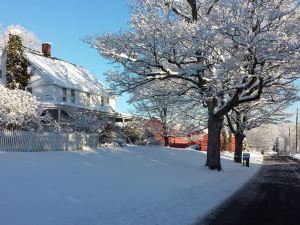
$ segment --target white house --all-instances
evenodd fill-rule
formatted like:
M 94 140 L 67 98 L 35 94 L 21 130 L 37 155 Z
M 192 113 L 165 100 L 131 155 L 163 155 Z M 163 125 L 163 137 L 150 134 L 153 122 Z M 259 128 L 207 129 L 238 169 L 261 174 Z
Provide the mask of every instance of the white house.
M 85 110 L 92 110 L 108 114 L 115 117 L 119 122 L 129 118 L 129 116 L 118 113 L 115 112 L 116 99 L 97 79 L 90 71 L 82 67 L 51 56 L 51 43 L 44 43 L 42 46 L 42 52 L 38 52 L 24 47 L 23 56 L 29 63 L 28 72 L 32 75 L 26 89 L 41 102 L 43 108 L 51 113 L 55 119 L 60 120 L 61 114 L 64 110 L 70 107 L 74 107 Z M 0 58 L 0 83 L 6 83 L 6 51 L 4 50 L 2 55 Z

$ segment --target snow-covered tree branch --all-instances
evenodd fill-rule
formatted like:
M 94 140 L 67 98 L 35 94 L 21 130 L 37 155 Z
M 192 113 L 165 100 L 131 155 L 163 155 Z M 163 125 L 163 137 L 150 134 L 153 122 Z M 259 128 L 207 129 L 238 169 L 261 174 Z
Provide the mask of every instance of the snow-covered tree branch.
M 27 30 L 23 27 L 19 25 L 11 25 L 7 27 L 2 31 L 1 29 L 0 34 L 0 55 L 1 55 L 3 50 L 6 46 L 8 42 L 10 32 L 21 36 L 23 45 L 28 48 L 33 49 L 39 51 L 41 51 L 40 46 L 41 46 L 41 42 L 40 41 L 35 35 L 33 32 Z
M 89 111 L 83 111 L 79 109 L 75 108 L 71 108 L 65 112 L 59 125 L 62 130 L 70 132 L 89 133 L 96 133 L 101 134 L 102 132 L 105 128 L 108 122 L 108 117 L 97 112 Z
M 183 96 L 173 96 L 172 93 L 171 87 L 168 86 L 168 82 L 155 82 L 155 85 L 149 86 L 148 89 L 145 85 L 143 88 L 136 88 L 136 89 L 130 100 L 135 107 L 135 111 L 133 113 L 147 120 L 148 128 L 154 133 L 159 135 L 164 138 L 165 146 L 169 146 L 169 138 L 174 136 L 174 132 L 181 131 L 187 133 L 187 134 L 193 130 L 202 128 L 206 125 L 204 113 L 196 106 L 187 102 L 187 99 Z
M 239 105 L 260 100 L 262 94 L 270 88 L 281 88 L 297 79 L 300 73 L 299 60 L 300 37 L 299 8 L 293 0 L 282 1 L 278 0 L 231 0 L 225 1 L 205 0 L 201 1 L 191 0 L 170 1 L 142 0 L 131 4 L 132 15 L 130 23 L 131 29 L 125 32 L 117 34 L 107 34 L 86 40 L 90 45 L 98 50 L 100 54 L 121 66 L 119 70 L 113 70 L 108 73 L 108 79 L 111 83 L 111 87 L 118 92 L 125 92 L 133 93 L 138 87 L 151 85 L 157 81 L 167 81 L 172 88 L 174 96 L 184 95 L 200 102 L 208 108 L 208 151 L 206 165 L 211 169 L 221 169 L 220 158 L 220 134 L 223 124 L 224 116 Z

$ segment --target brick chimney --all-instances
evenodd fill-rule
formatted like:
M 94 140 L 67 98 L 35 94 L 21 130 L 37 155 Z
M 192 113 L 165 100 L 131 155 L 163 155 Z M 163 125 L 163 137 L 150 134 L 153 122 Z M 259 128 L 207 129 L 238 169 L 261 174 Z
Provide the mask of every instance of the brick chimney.
M 43 56 L 50 57 L 51 57 L 51 44 L 47 42 L 45 43 L 43 43 L 42 46 L 42 53 L 45 55 Z

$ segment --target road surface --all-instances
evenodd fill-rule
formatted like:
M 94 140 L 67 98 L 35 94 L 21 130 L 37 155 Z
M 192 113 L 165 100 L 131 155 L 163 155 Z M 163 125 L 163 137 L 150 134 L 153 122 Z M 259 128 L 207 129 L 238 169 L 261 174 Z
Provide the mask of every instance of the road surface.
M 286 156 L 270 156 L 265 158 L 266 163 L 255 177 L 237 193 L 231 198 L 205 218 L 196 225 L 300 225 L 300 161 Z

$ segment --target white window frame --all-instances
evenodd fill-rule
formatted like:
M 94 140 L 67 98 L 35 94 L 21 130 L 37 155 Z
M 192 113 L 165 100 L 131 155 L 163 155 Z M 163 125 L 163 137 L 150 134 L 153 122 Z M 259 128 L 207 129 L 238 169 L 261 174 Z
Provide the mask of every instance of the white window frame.
M 102 96 L 101 97 L 101 106 L 104 106 L 105 105 L 104 98 L 106 97 Z
M 62 100 L 63 102 L 67 102 L 67 88 L 62 88 Z
M 74 89 L 71 89 L 71 103 L 75 104 L 76 102 L 76 96 L 75 98 L 76 94 Z
M 91 104 L 91 94 L 90 93 L 86 93 L 87 95 L 87 106 L 90 106 Z

